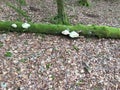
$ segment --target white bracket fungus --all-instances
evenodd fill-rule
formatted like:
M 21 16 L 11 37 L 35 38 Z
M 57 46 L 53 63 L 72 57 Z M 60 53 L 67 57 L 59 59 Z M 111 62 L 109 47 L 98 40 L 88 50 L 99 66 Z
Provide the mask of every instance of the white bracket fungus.
M 89 26 L 93 26 L 90 24 L 86 25 Z
M 73 31 L 72 32 L 71 31 L 69 35 L 71 38 L 75 38 L 79 37 L 79 34 L 77 32 Z
M 5 20 L 0 20 L 3 22 L 5 22 Z
M 10 25 L 14 28 L 17 28 L 17 25 L 15 24 Z
M 22 26 L 24 29 L 28 29 L 30 26 L 31 25 L 27 23 L 23 23 Z
M 92 32 L 90 31 L 87 33 L 90 35 L 92 35 Z
M 78 33 L 74 31 L 70 32 L 69 29 L 67 29 L 61 32 L 63 33 L 61 34 L 65 35 L 69 35 L 69 37 L 74 38 L 80 37 L 79 36 L 79 34 Z M 80 30 L 80 32 L 81 32 L 81 31 Z
M 62 34 L 65 35 L 69 35 L 70 34 L 69 29 L 65 29 L 67 30 L 62 31 Z

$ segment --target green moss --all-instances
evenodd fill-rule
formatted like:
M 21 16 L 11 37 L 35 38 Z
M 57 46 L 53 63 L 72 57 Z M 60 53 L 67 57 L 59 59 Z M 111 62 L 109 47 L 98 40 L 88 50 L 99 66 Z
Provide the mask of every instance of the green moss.
M 68 28 L 69 28 L 70 31 L 75 31 L 79 33 L 81 35 L 93 37 L 96 36 L 94 37 L 105 38 L 116 38 L 120 39 L 120 28 L 111 27 L 107 26 L 103 26 L 93 25 L 89 26 L 80 24 L 78 25 L 73 26 L 71 25 L 66 25 L 46 24 L 36 23 L 32 24 L 34 23 L 29 23 L 31 26 L 27 29 L 24 31 L 23 32 L 22 24 L 24 23 L 20 22 L 13 22 L 8 21 L 4 22 L 0 22 L 0 30 L 3 31 L 17 32 L 22 33 L 22 32 L 27 33 L 34 33 L 49 34 L 60 35 L 62 31 Z M 17 24 L 17 28 L 14 28 L 10 26 L 14 23 Z
M 69 21 L 64 9 L 64 0 L 56 0 L 57 4 L 57 16 L 54 17 L 53 20 L 56 24 L 61 24 L 68 25 L 69 23 Z
M 50 21 L 51 23 L 56 24 L 60 24 L 63 25 L 61 24 L 66 25 L 70 25 L 69 19 L 68 19 L 67 15 L 61 16 L 57 16 L 59 15 L 56 16 L 51 18 Z
M 78 3 L 79 1 L 79 5 L 85 6 L 89 7 L 87 6 L 90 6 L 90 4 L 89 0 L 79 0 Z

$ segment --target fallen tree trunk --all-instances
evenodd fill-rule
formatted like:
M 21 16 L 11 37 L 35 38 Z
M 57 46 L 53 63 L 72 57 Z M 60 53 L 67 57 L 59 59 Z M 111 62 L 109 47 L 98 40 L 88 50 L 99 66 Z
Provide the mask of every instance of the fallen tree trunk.
M 63 25 L 47 24 L 34 23 L 30 23 L 29 22 L 30 26 L 29 28 L 23 28 L 22 25 L 23 23 L 22 22 L 18 22 L 4 21 L 0 21 L 0 31 L 4 31 L 17 32 L 22 32 L 37 33 L 52 34 L 59 35 L 57 34 L 61 34 L 61 32 L 67 29 L 69 29 L 70 33 L 72 31 L 78 32 L 76 33 L 79 33 L 79 35 L 90 36 L 95 36 L 101 38 L 116 38 L 120 39 L 120 28 L 116 28 L 107 26 L 103 26 L 91 25 L 80 25 L 82 24 L 73 26 L 71 25 Z M 16 24 L 17 26 L 18 27 L 13 27 L 12 24 Z

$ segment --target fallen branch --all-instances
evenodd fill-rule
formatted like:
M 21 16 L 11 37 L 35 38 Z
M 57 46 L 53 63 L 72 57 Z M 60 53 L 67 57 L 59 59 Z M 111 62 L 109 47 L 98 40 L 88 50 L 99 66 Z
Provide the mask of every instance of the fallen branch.
M 76 32 L 80 35 L 89 36 L 93 36 L 101 38 L 116 38 L 120 39 L 120 28 L 111 27 L 107 26 L 89 25 L 80 25 L 82 24 L 73 26 L 71 25 L 62 25 L 48 24 L 34 23 L 30 23 L 29 22 L 28 27 L 24 27 L 25 23 L 26 25 L 27 23 L 18 22 L 4 21 L 0 21 L 0 31 L 4 31 L 17 32 L 22 32 L 37 33 L 52 34 L 59 35 L 57 34 L 62 34 L 63 31 L 67 29 L 68 31 L 69 29 L 69 32 L 75 31 Z

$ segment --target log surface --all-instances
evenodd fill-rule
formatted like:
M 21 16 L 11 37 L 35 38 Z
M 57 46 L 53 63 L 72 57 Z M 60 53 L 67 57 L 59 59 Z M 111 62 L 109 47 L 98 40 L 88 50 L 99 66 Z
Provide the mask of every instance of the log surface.
M 23 22 L 18 22 L 14 21 L 16 22 L 8 21 L 0 21 L 0 31 L 18 32 L 22 32 L 35 33 L 53 34 L 55 35 L 60 34 L 61 34 L 61 32 L 67 29 L 71 30 L 69 31 L 72 32 L 70 31 L 75 31 L 79 33 L 79 35 L 89 36 L 93 37 L 94 36 L 101 38 L 115 38 L 120 39 L 120 28 L 111 27 L 107 26 L 89 25 L 81 25 L 81 24 L 73 26 L 71 25 L 62 25 L 50 24 L 34 23 L 30 23 L 29 22 L 30 26 L 28 29 L 24 29 L 22 26 Z M 17 25 L 17 28 L 15 28 L 10 25 L 15 24 Z

